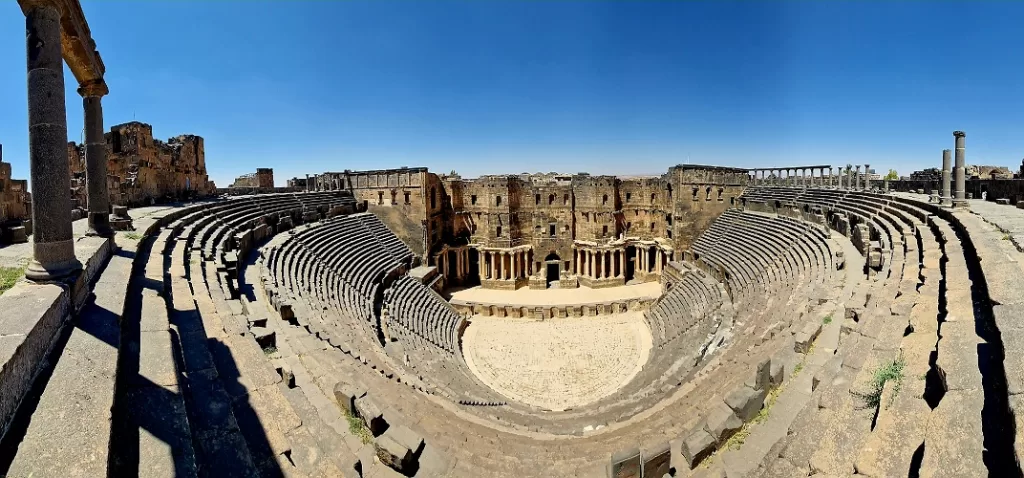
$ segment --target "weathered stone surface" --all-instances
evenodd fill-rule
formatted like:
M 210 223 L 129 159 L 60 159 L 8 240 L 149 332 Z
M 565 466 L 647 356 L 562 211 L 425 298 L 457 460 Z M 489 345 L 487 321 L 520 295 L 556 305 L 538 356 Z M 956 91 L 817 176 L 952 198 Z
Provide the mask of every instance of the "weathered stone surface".
M 413 454 L 410 449 L 385 433 L 376 439 L 375 444 L 378 459 L 384 464 L 396 470 L 400 471 L 408 469 L 412 466 L 413 458 Z
M 684 440 L 682 445 L 681 452 L 685 462 L 691 468 L 695 467 L 697 463 L 713 451 L 715 444 L 715 440 L 704 428 L 700 428 L 689 434 Z
M 362 419 L 373 434 L 377 436 L 384 432 L 388 425 L 384 417 L 383 409 L 371 395 L 365 395 L 355 400 L 355 407 L 358 417 Z
M 743 426 L 743 421 L 739 419 L 731 408 L 723 402 L 719 401 L 718 403 L 712 406 L 708 413 L 706 420 L 706 429 L 719 444 L 723 443 Z
M 365 388 L 354 384 L 342 382 L 338 382 L 334 387 L 334 396 L 339 406 L 348 413 L 353 415 L 357 415 L 355 404 L 356 400 L 368 394 Z
M 736 415 L 739 419 L 745 422 L 750 420 L 755 417 L 762 407 L 764 399 L 767 393 L 766 390 L 755 390 L 747 386 L 742 386 L 737 388 L 725 398 L 725 403 Z
M 771 383 L 771 361 L 769 358 L 765 358 L 756 364 L 750 376 L 745 383 L 745 385 L 756 390 L 766 390 Z

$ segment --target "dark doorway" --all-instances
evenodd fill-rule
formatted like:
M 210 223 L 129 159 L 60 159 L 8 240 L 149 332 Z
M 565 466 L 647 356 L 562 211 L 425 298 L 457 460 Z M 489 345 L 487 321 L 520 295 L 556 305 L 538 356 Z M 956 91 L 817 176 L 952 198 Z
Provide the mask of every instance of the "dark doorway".
M 626 258 L 625 264 L 624 279 L 627 284 L 634 278 L 635 263 L 636 253 L 636 248 L 632 246 L 628 246 L 625 250 Z
M 480 266 L 480 259 L 479 252 L 475 249 L 470 249 L 468 253 L 469 269 L 466 279 L 466 285 L 479 285 L 481 279 L 479 274 Z
M 451 284 L 456 284 L 458 281 L 457 277 L 459 272 L 458 267 L 457 252 L 454 250 L 449 250 L 446 259 L 449 273 L 445 280 Z
M 557 288 L 559 283 L 560 269 L 560 264 L 561 262 L 559 256 L 555 253 L 551 253 L 545 258 L 546 270 L 546 280 L 548 288 Z

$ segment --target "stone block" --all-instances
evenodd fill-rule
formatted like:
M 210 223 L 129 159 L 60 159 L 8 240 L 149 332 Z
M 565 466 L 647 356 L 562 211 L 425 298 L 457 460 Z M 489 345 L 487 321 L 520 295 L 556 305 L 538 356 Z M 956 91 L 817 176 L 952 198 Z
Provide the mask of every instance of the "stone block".
M 750 420 L 755 417 L 762 407 L 763 401 L 767 394 L 767 390 L 755 390 L 752 388 L 744 385 L 736 389 L 726 397 L 725 402 L 741 420 L 745 422 Z
M 624 449 L 612 454 L 610 458 L 608 473 L 609 478 L 629 478 L 640 477 L 641 471 L 642 459 L 639 448 L 635 447 Z
M 385 432 L 383 436 L 388 436 L 409 449 L 415 457 L 420 455 L 424 448 L 425 444 L 423 437 L 407 427 L 403 425 L 393 425 Z
M 756 364 L 747 380 L 744 384 L 756 390 L 764 390 L 768 388 L 770 384 L 771 359 L 765 358 Z
M 709 411 L 706 420 L 705 429 L 714 438 L 717 443 L 722 444 L 737 431 L 743 426 L 743 422 L 739 419 L 731 408 L 725 402 L 719 401 Z
M 410 449 L 396 440 L 392 437 L 385 434 L 376 439 L 375 443 L 376 455 L 380 462 L 396 470 L 401 471 L 412 470 L 414 462 L 413 454 Z
M 355 406 L 356 400 L 367 395 L 366 388 L 352 383 L 337 382 L 334 387 L 334 392 L 335 398 L 339 406 L 351 415 L 356 416 L 357 414 Z
M 358 417 L 361 418 L 374 436 L 379 436 L 386 430 L 388 425 L 383 415 L 383 409 L 371 395 L 365 395 L 355 400 L 354 404 Z
M 715 441 L 713 437 L 702 426 L 688 435 L 683 442 L 681 449 L 681 453 L 686 464 L 692 469 L 703 459 L 714 451 Z
M 647 449 L 643 450 L 641 454 L 643 461 L 643 465 L 642 476 L 649 477 L 654 477 L 669 476 L 671 468 L 670 459 L 671 461 L 671 450 L 668 442 L 664 442 Z

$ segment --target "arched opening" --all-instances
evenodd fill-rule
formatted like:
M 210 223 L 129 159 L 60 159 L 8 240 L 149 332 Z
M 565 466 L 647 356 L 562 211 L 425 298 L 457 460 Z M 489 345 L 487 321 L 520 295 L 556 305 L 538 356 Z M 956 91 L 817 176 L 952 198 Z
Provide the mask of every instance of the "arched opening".
M 560 257 L 554 252 L 552 252 L 545 257 L 545 271 L 547 288 L 558 288 L 559 284 L 559 280 L 561 263 Z

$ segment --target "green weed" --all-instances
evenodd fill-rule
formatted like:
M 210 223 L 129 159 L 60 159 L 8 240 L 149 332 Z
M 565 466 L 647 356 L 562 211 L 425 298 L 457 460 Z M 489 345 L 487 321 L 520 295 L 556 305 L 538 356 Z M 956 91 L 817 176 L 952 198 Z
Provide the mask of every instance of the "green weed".
M 24 275 L 25 267 L 0 267 L 0 294 L 2 294 L 14 286 Z

